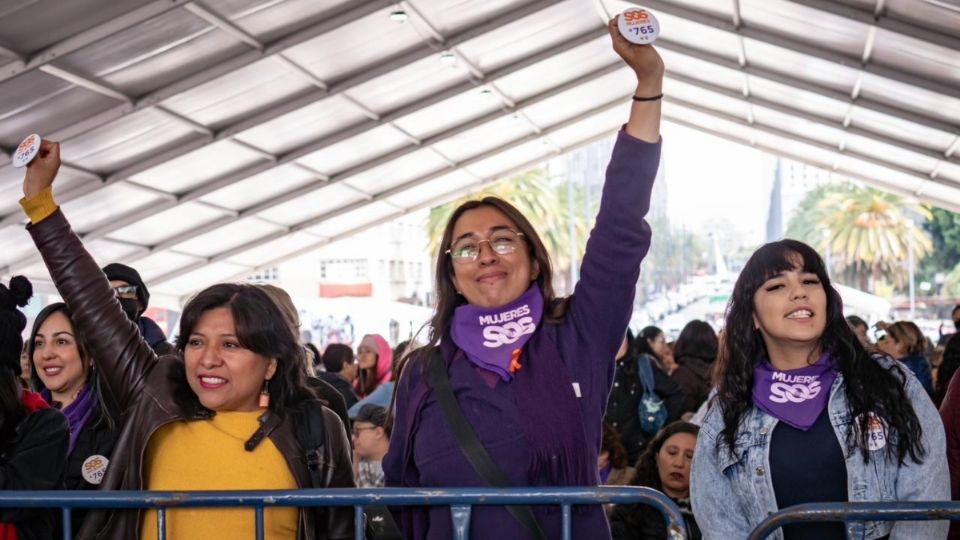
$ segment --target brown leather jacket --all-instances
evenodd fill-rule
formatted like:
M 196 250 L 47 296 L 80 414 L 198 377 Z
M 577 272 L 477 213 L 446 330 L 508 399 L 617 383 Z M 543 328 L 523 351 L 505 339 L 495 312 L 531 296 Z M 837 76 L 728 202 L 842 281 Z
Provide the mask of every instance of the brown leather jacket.
M 182 361 L 176 356 L 157 357 L 121 309 L 105 276 L 74 233 L 62 212 L 58 212 L 28 228 L 61 295 L 72 311 L 74 323 L 84 336 L 102 374 L 106 390 L 120 405 L 123 426 L 100 489 L 107 490 L 139 490 L 144 488 L 143 457 L 150 437 L 162 425 L 176 421 L 197 421 L 211 418 L 215 413 L 202 406 L 187 384 Z M 317 402 L 309 402 L 282 418 L 267 412 L 259 420 L 269 438 L 285 458 L 299 487 L 356 487 L 352 474 L 350 446 L 342 423 L 337 415 Z M 299 513 L 298 538 L 302 540 L 354 538 L 353 508 L 348 507 L 302 509 Z M 88 513 L 78 537 L 82 539 L 130 539 L 138 537 L 140 513 L 136 510 L 96 510 Z M 292 417 L 303 412 L 323 415 L 324 439 L 322 462 L 326 464 L 320 486 L 314 486 L 305 453 L 298 442 Z

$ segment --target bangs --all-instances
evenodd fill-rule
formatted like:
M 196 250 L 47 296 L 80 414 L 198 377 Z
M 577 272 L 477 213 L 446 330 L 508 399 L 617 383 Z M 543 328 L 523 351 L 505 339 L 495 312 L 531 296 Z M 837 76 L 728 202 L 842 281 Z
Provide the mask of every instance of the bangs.
M 825 284 L 827 278 L 822 260 L 815 250 L 803 243 L 793 240 L 782 240 L 777 242 L 768 243 L 757 250 L 744 267 L 743 276 L 748 276 L 749 290 L 755 290 L 768 280 L 788 271 L 797 271 L 816 274 Z

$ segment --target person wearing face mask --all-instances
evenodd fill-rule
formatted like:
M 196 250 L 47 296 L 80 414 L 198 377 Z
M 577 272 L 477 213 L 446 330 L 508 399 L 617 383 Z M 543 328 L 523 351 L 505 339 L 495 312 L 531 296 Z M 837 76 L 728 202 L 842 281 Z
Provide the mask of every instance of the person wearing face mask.
M 638 460 L 633 485 L 652 488 L 664 493 L 676 503 L 684 518 L 688 540 L 700 540 L 702 535 L 691 508 L 689 496 L 690 490 L 690 470 L 699 431 L 698 426 L 687 422 L 679 421 L 667 425 L 656 434 Z M 654 508 L 648 505 L 616 505 L 611 516 L 612 537 L 616 540 L 664 540 L 668 538 L 663 516 Z
M 141 334 L 158 355 L 171 354 L 175 351 L 173 344 L 168 341 L 163 331 L 155 321 L 143 315 L 148 306 L 150 294 L 138 271 L 131 267 L 120 263 L 111 263 L 101 269 L 107 277 L 125 313 L 132 322 L 136 323 Z
M 538 486 L 597 486 L 602 420 L 614 375 L 614 360 L 629 321 L 640 265 L 650 246 L 651 230 L 645 221 L 660 154 L 660 110 L 664 65 L 653 46 L 631 44 L 619 34 L 615 17 L 609 24 L 613 48 L 635 74 L 637 82 L 629 119 L 619 134 L 608 169 L 597 221 L 588 241 L 574 293 L 567 299 L 556 298 L 552 285 L 553 267 L 543 242 L 526 217 L 508 202 L 493 196 L 467 202 L 455 209 L 445 228 L 436 258 L 437 309 L 430 323 L 429 344 L 413 352 L 396 386 L 392 438 L 383 465 L 387 487 Z M 560 538 L 562 515 L 557 506 L 508 507 L 483 505 L 473 507 L 469 535 L 483 539 Z M 450 512 L 446 507 L 403 507 L 398 513 L 405 538 L 445 540 L 453 536 Z M 609 539 L 609 527 L 602 505 L 574 506 L 570 529 L 574 538 Z M 474 468 L 481 461 L 492 466 Z
M 32 360 L 30 367 L 34 389 L 52 406 L 65 414 L 69 424 L 69 442 L 64 483 L 66 489 L 74 490 L 98 489 L 110 463 L 119 434 L 118 423 L 119 412 L 103 387 L 103 380 L 97 369 L 83 335 L 73 322 L 71 312 L 63 302 L 47 305 L 35 318 L 28 344 L 28 355 Z M 72 514 L 72 536 L 76 535 L 83 523 L 87 509 L 76 509 Z
M 29 219 L 28 230 L 58 290 L 71 311 L 71 319 L 103 379 L 106 399 L 121 410 L 120 436 L 99 488 L 103 490 L 197 491 L 353 488 L 349 440 L 343 422 L 306 386 L 304 354 L 279 306 L 265 291 L 251 284 L 220 283 L 204 288 L 184 305 L 175 355 L 158 356 L 123 310 L 109 281 L 92 258 L 54 200 L 53 187 L 60 165 L 60 148 L 57 142 L 43 140 L 36 158 L 27 166 L 20 203 Z M 263 516 L 264 539 L 347 540 L 354 537 L 354 512 L 352 507 L 267 507 Z M 250 508 L 178 508 L 165 511 L 168 538 L 239 538 L 251 535 L 256 519 Z M 153 510 L 90 509 L 75 539 L 86 540 L 96 538 L 150 539 L 158 537 L 157 512 Z
M 925 390 L 907 367 L 888 356 L 864 348 L 844 318 L 842 299 L 832 284 L 822 259 L 810 246 L 792 239 L 762 245 L 747 261 L 734 286 L 727 313 L 716 394 L 701 426 L 692 468 L 691 501 L 705 539 L 745 538 L 772 513 L 797 504 L 843 502 L 947 501 L 950 497 L 944 426 Z M 859 539 L 945 539 L 948 521 L 868 521 L 850 525 Z M 843 522 L 813 522 L 787 525 L 770 536 L 777 540 L 844 540 L 849 537 Z

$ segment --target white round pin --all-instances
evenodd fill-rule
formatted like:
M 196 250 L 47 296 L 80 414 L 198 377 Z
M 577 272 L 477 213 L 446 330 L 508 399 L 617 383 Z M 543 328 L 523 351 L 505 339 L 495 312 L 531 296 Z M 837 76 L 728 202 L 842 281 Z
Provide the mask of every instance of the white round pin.
M 88 483 L 96 485 L 101 484 L 105 472 L 109 463 L 109 459 L 101 455 L 90 455 L 83 463 L 81 467 L 81 472 L 82 476 Z
M 652 13 L 642 8 L 628 8 L 622 12 L 618 18 L 618 27 L 619 31 L 624 38 L 633 43 L 642 45 L 653 43 L 659 35 L 660 31 L 660 26 L 658 21 Z
M 882 418 L 872 412 L 867 414 L 867 447 L 869 451 L 874 451 L 879 450 L 885 447 L 887 443 L 886 432 L 886 425 Z M 857 424 L 859 427 L 859 420 Z
M 17 168 L 21 168 L 29 164 L 35 158 L 39 151 L 41 146 L 41 137 L 37 134 L 31 134 L 22 141 L 12 156 L 12 165 Z

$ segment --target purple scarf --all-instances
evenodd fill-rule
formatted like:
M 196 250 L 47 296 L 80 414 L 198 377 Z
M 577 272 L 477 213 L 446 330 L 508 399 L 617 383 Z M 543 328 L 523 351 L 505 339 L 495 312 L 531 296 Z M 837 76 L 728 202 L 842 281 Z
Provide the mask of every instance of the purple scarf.
M 829 352 L 823 354 L 818 361 L 807 367 L 786 371 L 776 370 L 766 358 L 759 362 L 754 369 L 753 402 L 757 407 L 793 427 L 805 431 L 811 427 L 827 405 L 832 385 L 838 375 Z
M 450 332 L 451 338 L 457 346 L 465 352 L 468 359 L 476 366 L 493 372 L 506 382 L 511 382 L 517 367 L 511 365 L 537 328 L 543 316 L 543 296 L 535 282 L 527 290 L 524 294 L 512 302 L 497 308 L 484 308 L 470 304 L 457 307 L 454 313 Z
M 68 455 L 72 454 L 74 449 L 79 435 L 92 415 L 96 404 L 91 393 L 89 383 L 83 387 L 83 388 L 74 401 L 68 406 L 60 410 L 67 417 L 69 428 L 69 438 Z M 52 401 L 52 395 L 49 389 L 45 389 L 40 393 L 47 401 L 60 409 L 59 402 Z

